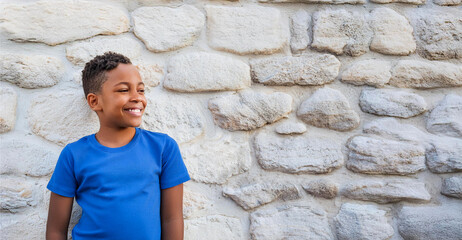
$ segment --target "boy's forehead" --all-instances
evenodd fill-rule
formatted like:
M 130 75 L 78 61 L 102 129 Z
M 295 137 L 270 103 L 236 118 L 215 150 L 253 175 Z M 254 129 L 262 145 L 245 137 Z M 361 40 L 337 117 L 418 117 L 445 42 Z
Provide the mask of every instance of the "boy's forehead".
M 135 65 L 129 64 L 124 64 L 120 63 L 117 67 L 106 72 L 106 81 L 104 82 L 109 82 L 112 84 L 110 85 L 115 85 L 119 83 L 119 82 L 136 81 L 137 84 L 142 83 L 142 80 L 138 70 Z

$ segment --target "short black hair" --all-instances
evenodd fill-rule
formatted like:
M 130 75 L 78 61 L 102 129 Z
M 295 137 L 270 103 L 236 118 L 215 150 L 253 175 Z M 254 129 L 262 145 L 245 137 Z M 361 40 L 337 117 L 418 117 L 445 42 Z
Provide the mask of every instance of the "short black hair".
M 85 67 L 82 71 L 82 83 L 85 96 L 86 98 L 89 93 L 98 93 L 101 89 L 102 84 L 106 81 L 106 72 L 111 70 L 117 67 L 120 63 L 127 64 L 131 64 L 131 60 L 124 55 L 109 51 L 104 53 L 103 55 L 99 55 L 93 58 L 93 59 L 86 63 Z

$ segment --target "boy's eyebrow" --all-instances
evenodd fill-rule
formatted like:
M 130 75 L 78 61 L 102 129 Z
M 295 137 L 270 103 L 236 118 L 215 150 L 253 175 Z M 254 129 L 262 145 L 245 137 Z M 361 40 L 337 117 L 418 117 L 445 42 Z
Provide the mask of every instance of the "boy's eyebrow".
M 116 84 L 113 86 L 123 85 L 121 84 L 129 85 L 129 83 L 127 82 L 120 82 Z M 144 86 L 145 85 L 144 82 L 140 82 L 136 85 L 143 85 Z

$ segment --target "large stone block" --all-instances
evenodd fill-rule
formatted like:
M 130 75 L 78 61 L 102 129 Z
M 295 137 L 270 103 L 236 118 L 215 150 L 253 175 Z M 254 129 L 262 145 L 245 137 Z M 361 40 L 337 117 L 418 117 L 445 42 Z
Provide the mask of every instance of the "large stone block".
M 214 140 L 211 139 L 200 143 L 195 143 L 187 146 L 183 146 L 182 153 L 185 163 L 192 179 L 199 182 L 220 184 L 224 183 L 232 176 L 247 172 L 250 168 L 251 162 L 250 147 L 246 139 L 237 137 L 223 137 L 222 139 Z
M 405 17 L 388 8 L 375 8 L 370 15 L 370 24 L 374 34 L 370 45 L 370 49 L 380 53 L 392 55 L 399 55 L 404 56 L 413 53 L 416 49 L 416 44 L 413 35 L 413 29 Z
M 37 205 L 37 195 L 38 195 L 33 183 L 25 178 L 20 177 L 0 176 L 1 183 L 0 188 L 0 211 L 3 212 L 18 213 L 16 212 L 24 211 L 28 207 L 32 207 Z
M 335 56 L 326 54 L 308 57 L 294 57 L 290 56 L 282 57 L 275 57 L 251 60 L 252 75 L 253 81 L 267 85 L 321 85 L 333 82 L 338 74 L 341 63 Z
M 141 7 L 132 12 L 132 16 L 134 25 L 134 34 L 143 41 L 149 50 L 155 52 L 159 52 L 172 51 L 193 44 L 200 34 L 205 23 L 205 16 L 200 10 L 190 5 L 183 5 L 177 8 L 165 7 Z
M 209 45 L 214 49 L 226 51 L 241 55 L 250 54 L 271 54 L 280 51 L 286 43 L 287 39 L 281 25 L 281 15 L 279 10 L 275 8 L 254 6 L 242 7 L 212 6 L 208 4 L 205 8 L 207 15 L 207 32 Z
M 359 126 L 360 120 L 359 116 L 350 106 L 347 99 L 340 91 L 326 87 L 319 89 L 308 98 L 301 103 L 297 111 L 297 116 L 306 123 L 321 128 L 327 128 L 339 131 L 349 131 Z
M 205 120 L 197 102 L 191 100 L 190 98 L 171 94 L 163 94 L 156 92 L 146 93 L 146 96 L 148 102 L 143 119 L 142 127 L 149 130 L 166 133 L 176 140 L 179 143 L 189 142 L 203 134 L 205 125 Z
M 452 177 L 444 179 L 442 187 L 441 194 L 451 197 L 462 199 L 462 176 L 456 176 Z
M 327 9 L 313 13 L 313 41 L 311 46 L 320 51 L 328 51 L 339 55 L 346 54 L 352 56 L 359 56 L 365 53 L 369 50 L 369 43 L 372 36 L 372 32 L 368 24 L 364 15 L 358 12 L 353 12 L 342 9 L 337 10 Z
M 12 140 L 1 140 L 0 151 L 1 155 L 0 160 L 0 174 L 25 175 L 36 177 L 39 177 L 49 175 L 53 170 L 58 158 L 58 153 L 52 150 L 42 147 L 31 141 L 23 139 L 14 139 Z
M 40 88 L 53 86 L 59 82 L 65 73 L 65 68 L 63 62 L 59 59 L 54 57 L 42 55 L 5 54 L 1 54 L 0 57 L 0 80 L 7 81 L 17 85 L 23 88 Z
M 310 34 L 311 30 L 311 16 L 304 10 L 299 10 L 290 17 L 291 21 L 291 36 L 290 45 L 292 53 L 297 53 L 303 51 L 309 46 L 311 42 L 311 38 Z
M 81 89 L 67 90 L 59 90 L 54 90 L 41 93 L 34 98 L 30 106 L 29 112 L 29 126 L 34 133 L 46 139 L 62 146 L 75 141 L 84 136 L 97 132 L 99 128 L 99 123 L 97 115 L 89 108 Z
M 16 120 L 17 95 L 17 94 L 13 88 L 4 86 L 1 86 L 0 91 L 0 102 L 2 103 L 0 106 L 0 133 L 2 133 L 10 131 L 14 128 Z
M 422 89 L 446 87 L 455 87 L 462 86 L 462 66 L 444 62 L 428 61 L 400 60 L 392 69 L 392 77 L 389 83 L 391 85 L 402 88 L 417 88 Z
M 445 10 L 416 9 L 408 14 L 414 27 L 415 35 L 418 44 L 417 46 L 417 50 L 420 55 L 431 60 L 440 60 L 458 58 L 462 58 L 462 31 L 462 10 L 455 8 L 445 8 Z
M 349 183 L 345 185 L 341 188 L 341 195 L 351 199 L 366 201 L 371 201 L 382 204 L 400 202 L 398 201 L 421 202 L 427 202 L 431 199 L 431 195 L 428 192 L 423 182 L 409 179 L 396 179 L 374 180 L 360 180 Z
M 362 136 L 356 136 L 347 141 L 348 155 L 348 160 L 345 167 L 354 172 L 370 174 L 381 174 L 404 175 L 413 174 L 425 170 L 425 150 L 423 146 L 418 145 L 411 143 L 384 139 Z
M 128 36 L 124 36 L 110 37 L 105 36 L 103 37 L 97 37 L 87 40 L 79 42 L 76 42 L 67 47 L 66 48 L 66 56 L 69 61 L 76 65 L 83 66 L 97 55 L 101 55 L 109 51 L 115 52 L 123 55 L 127 57 L 132 61 L 140 56 L 142 48 L 140 43 L 136 40 Z
M 426 127 L 428 131 L 436 134 L 440 134 L 455 137 L 462 137 L 462 96 L 454 94 L 448 94 L 433 109 L 427 117 Z
M 432 138 L 430 143 L 430 147 L 427 149 L 426 156 L 427 165 L 430 171 L 434 173 L 443 173 L 462 172 L 462 140 L 457 138 L 446 137 L 448 138 Z
M 251 90 L 240 91 L 238 94 L 227 95 L 210 99 L 208 104 L 208 108 L 212 113 L 215 123 L 222 128 L 232 131 L 243 130 L 252 130 L 277 121 L 288 115 L 292 110 L 292 98 L 290 95 L 280 92 L 275 92 L 270 94 L 262 93 Z
M 414 93 L 407 91 L 403 90 L 385 89 L 363 89 L 360 96 L 359 100 L 359 104 L 362 110 L 362 111 L 373 114 L 405 118 L 408 118 L 416 116 L 426 111 L 427 109 L 427 105 L 424 98 Z
M 123 10 L 106 3 L 91 1 L 45 1 L 47 0 L 21 4 L 10 4 L 4 7 L 2 18 L 4 21 L 0 24 L 0 28 L 7 32 L 9 39 L 21 42 L 42 42 L 51 45 L 55 45 L 70 41 L 81 39 L 85 39 L 97 35 L 111 35 L 123 33 L 129 30 L 129 20 L 127 15 Z
M 266 209 L 260 209 L 250 214 L 250 234 L 253 240 L 280 239 L 316 239 L 321 240 L 334 239 L 328 223 L 328 220 L 326 214 L 322 209 L 312 206 L 294 206 L 284 205 L 275 207 L 268 206 Z
M 221 240 L 238 239 L 243 239 L 244 235 L 241 224 L 241 222 L 238 218 L 221 215 L 210 215 L 208 216 L 186 220 L 184 221 L 185 231 L 185 240 L 209 239 L 213 236 L 213 239 Z
M 292 183 L 287 182 L 273 181 L 269 180 L 261 183 L 252 183 L 237 187 L 228 186 L 223 188 L 223 195 L 232 199 L 233 200 L 244 209 L 247 210 L 255 208 L 265 204 L 270 203 L 279 199 L 282 200 L 291 200 L 298 199 L 302 197 L 296 185 Z
M 364 123 L 363 132 L 364 133 L 376 135 L 393 140 L 402 141 L 412 142 L 417 144 L 421 144 L 427 146 L 427 142 L 430 136 L 415 126 L 410 124 L 403 124 L 396 120 L 396 118 L 387 117 L 378 119 L 365 124 Z
M 220 91 L 233 90 L 239 90 L 250 87 L 251 83 L 249 66 L 245 63 L 239 60 L 229 57 L 217 54 L 202 52 L 195 52 L 193 53 L 180 54 L 169 59 L 166 77 L 163 83 L 164 88 L 175 91 L 184 92 Z
M 393 236 L 394 232 L 393 227 L 388 222 L 386 215 L 386 211 L 378 209 L 375 205 L 364 205 L 348 203 L 343 203 L 340 210 L 334 220 L 335 227 L 337 234 L 338 240 L 367 239 L 388 240 Z
M 375 87 L 382 87 L 390 81 L 391 75 L 391 65 L 388 61 L 376 60 L 371 59 L 369 60 L 364 60 L 355 62 L 350 66 L 342 73 L 341 78 L 342 82 L 349 83 L 355 85 L 367 85 Z
M 326 139 L 312 138 L 304 136 L 287 136 L 271 135 L 260 133 L 255 137 L 255 154 L 262 168 L 269 170 L 274 170 L 289 173 L 328 173 L 339 167 L 343 164 L 343 156 L 340 144 L 333 143 L 331 139 Z
M 397 224 L 400 235 L 405 240 L 444 239 L 462 239 L 462 213 L 461 215 L 462 209 L 461 204 L 453 204 L 455 205 L 439 206 L 425 206 L 419 207 L 405 206 L 400 210 Z
M 184 185 L 183 210 L 183 215 L 185 219 L 187 219 L 191 218 L 198 212 L 211 206 L 213 204 L 212 203 L 207 197 L 202 194 L 198 192 L 194 191 L 188 187 L 188 183 Z

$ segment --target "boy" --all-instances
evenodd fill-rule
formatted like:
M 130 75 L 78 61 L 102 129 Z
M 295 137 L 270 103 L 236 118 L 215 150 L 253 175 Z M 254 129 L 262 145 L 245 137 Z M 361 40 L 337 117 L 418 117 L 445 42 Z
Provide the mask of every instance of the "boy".
M 54 172 L 47 187 L 51 192 L 46 235 L 46 240 L 67 239 L 67 231 L 74 198 L 82 208 L 82 217 L 72 231 L 73 240 L 88 239 L 143 239 L 183 239 L 183 225 L 182 204 L 183 190 L 182 183 L 191 180 L 181 157 L 177 143 L 166 134 L 152 132 L 138 128 L 147 103 L 144 94 L 144 85 L 137 70 L 125 56 L 108 51 L 103 55 L 97 56 L 85 65 L 82 78 L 84 91 L 89 107 L 97 113 L 100 123 L 99 131 L 68 145 L 62 150 Z

